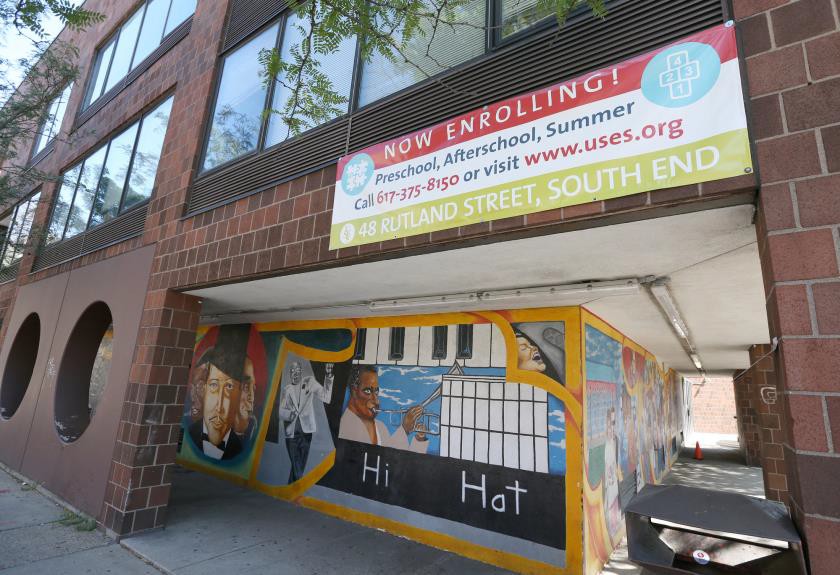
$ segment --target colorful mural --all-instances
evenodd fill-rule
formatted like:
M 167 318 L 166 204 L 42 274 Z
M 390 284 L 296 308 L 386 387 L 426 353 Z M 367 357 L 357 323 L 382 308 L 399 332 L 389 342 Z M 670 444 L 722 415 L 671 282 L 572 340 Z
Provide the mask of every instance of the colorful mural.
M 681 438 L 682 398 L 676 373 L 662 371 L 653 356 L 581 307 L 343 320 L 210 326 L 199 328 L 183 421 L 184 439 L 178 458 L 181 463 L 283 499 L 520 572 L 569 574 L 596 573 L 624 533 L 622 509 L 643 484 L 659 482 L 674 460 Z
M 178 460 L 183 464 L 328 513 L 395 532 L 518 571 L 577 573 L 581 564 L 580 505 L 567 510 L 567 502 L 580 501 L 580 485 L 565 480 L 569 473 L 580 474 L 581 387 L 575 360 L 579 357 L 578 308 L 453 314 L 393 318 L 213 326 L 200 329 L 184 418 L 185 435 Z
M 244 477 L 251 461 L 260 419 L 262 415 L 268 371 L 265 345 L 258 331 L 250 324 L 218 326 L 203 330 L 196 346 L 185 408 L 184 423 L 185 439 L 181 453 L 182 458 L 195 461 L 216 460 L 227 469 Z
M 682 441 L 682 400 L 678 375 L 672 371 L 664 372 L 657 363 L 655 357 L 584 309 L 582 328 L 584 336 L 583 366 L 585 385 L 585 422 L 584 455 L 586 480 L 584 490 L 585 554 L 585 574 L 597 574 L 624 533 L 623 510 L 629 501 L 645 483 L 659 483 L 674 461 Z

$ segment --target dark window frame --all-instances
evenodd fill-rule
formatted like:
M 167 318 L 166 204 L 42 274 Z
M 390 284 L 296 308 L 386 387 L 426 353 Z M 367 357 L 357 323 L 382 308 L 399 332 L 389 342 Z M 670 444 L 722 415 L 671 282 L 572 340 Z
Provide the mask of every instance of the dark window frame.
M 270 117 L 266 116 L 260 119 L 260 128 L 255 148 L 249 152 L 228 160 L 210 168 L 203 169 L 213 123 L 213 117 L 223 78 L 226 58 L 275 25 L 279 25 L 278 32 L 274 48 L 279 54 L 282 50 L 282 43 L 291 10 L 285 9 L 282 13 L 274 17 L 239 41 L 221 51 L 218 56 L 219 62 L 215 75 L 213 91 L 207 107 L 201 151 L 197 158 L 196 179 L 204 178 L 219 172 L 232 165 L 271 150 L 278 149 L 315 130 L 327 127 L 354 113 L 359 90 L 361 42 L 357 39 L 353 65 L 353 73 L 347 112 L 302 132 L 270 145 L 265 145 Z M 273 100 L 276 87 L 276 81 L 269 83 L 264 100 L 263 110 L 268 110 Z
M 177 33 L 181 27 L 192 20 L 194 13 L 174 28 L 167 34 L 165 33 L 171 11 L 172 3 L 179 0 L 171 0 L 168 7 L 160 39 L 157 45 L 143 61 L 134 62 L 139 39 L 145 19 L 148 5 L 152 0 L 145 0 L 139 3 L 121 19 L 112 32 L 96 45 L 91 63 L 90 72 L 84 83 L 84 90 L 81 103 L 76 114 L 76 122 L 89 109 L 108 96 L 113 91 L 121 91 L 120 85 L 127 78 L 146 60 L 155 56 L 155 52 L 164 44 L 169 37 Z M 144 11 L 131 54 L 128 71 L 112 85 L 111 89 L 105 89 L 115 54 L 118 47 L 120 36 L 125 26 L 140 9 Z M 101 64 L 98 60 L 103 51 L 107 48 L 112 40 L 114 41 L 114 50 L 109 59 L 101 94 L 95 98 L 91 96 Z M 160 58 L 162 54 L 153 59 Z
M 3 212 L 1 220 L 8 216 L 11 218 L 10 225 L 0 241 L 0 270 L 4 270 L 12 267 L 23 258 L 25 250 L 25 246 L 29 244 L 31 237 L 32 226 L 34 226 L 35 218 L 35 213 L 33 213 L 32 220 L 32 224 L 27 234 L 26 241 L 22 248 L 21 254 L 7 265 L 3 263 L 9 243 L 10 233 L 14 232 L 14 221 L 17 215 L 17 211 L 22 204 L 27 204 L 25 216 L 31 208 L 32 199 L 37 195 L 39 201 L 35 202 L 34 209 L 36 213 L 41 201 L 40 195 L 42 192 L 40 185 L 20 199 L 7 210 Z
M 126 185 L 130 177 L 144 120 L 163 103 L 170 98 L 174 98 L 174 90 L 170 90 L 134 115 L 129 120 L 113 130 L 83 154 L 67 164 L 60 171 L 61 183 L 57 185 L 52 199 L 46 226 L 47 230 L 51 225 L 65 174 L 76 166 L 80 166 L 67 216 L 63 226 L 61 238 L 48 243 L 44 237 L 43 247 L 53 248 L 69 240 L 83 236 L 128 214 L 149 204 L 154 194 L 154 187 L 149 197 L 125 209 Z M 112 141 L 136 123 L 138 127 L 126 173 L 126 178 L 120 200 L 119 209 L 115 216 L 92 227 L 90 225 L 93 216 L 95 201 L 98 195 L 102 172 L 106 166 Z M 66 236 L 71 214 L 79 190 L 79 184 L 85 162 L 103 147 L 107 147 L 88 217 L 84 230 L 70 237 Z M 161 147 L 161 158 L 166 136 L 166 132 Z
M 70 82 L 54 100 L 50 102 L 50 105 L 39 122 L 39 127 L 35 137 L 29 157 L 29 166 L 37 164 L 40 160 L 53 151 L 56 139 L 63 123 L 64 118 L 67 114 L 67 108 L 76 82 Z M 40 150 L 37 147 L 44 128 L 49 117 L 53 102 L 61 99 L 64 95 L 65 91 L 68 91 L 64 112 L 61 118 L 57 120 L 54 134 L 44 145 Z
M 501 38 L 502 12 L 502 0 L 486 0 L 486 16 L 485 45 L 482 53 L 459 64 L 364 105 L 359 105 L 360 87 L 363 68 L 361 57 L 362 40 L 357 39 L 356 52 L 353 67 L 348 112 L 267 147 L 265 140 L 269 118 L 262 118 L 256 148 L 251 151 L 207 169 L 203 168 L 213 121 L 212 115 L 216 104 L 223 75 L 224 61 L 226 57 L 255 38 L 268 28 L 278 23 L 280 27 L 275 48 L 280 51 L 285 28 L 290 12 L 288 7 L 247 35 L 219 52 L 215 74 L 213 91 L 206 110 L 201 151 L 196 160 L 194 181 L 202 180 L 256 156 L 282 147 L 314 130 L 323 128 L 352 116 L 359 111 L 371 109 L 376 106 L 384 105 L 447 75 L 455 73 L 460 69 L 471 66 L 484 59 L 493 57 L 497 50 L 502 49 L 557 26 L 551 16 L 542 19 L 505 38 Z M 588 15 L 589 7 L 582 5 L 573 10 L 567 19 L 567 23 Z M 275 81 L 267 88 L 264 109 L 268 109 L 273 98 Z M 608 5 L 614 0 L 607 0 Z

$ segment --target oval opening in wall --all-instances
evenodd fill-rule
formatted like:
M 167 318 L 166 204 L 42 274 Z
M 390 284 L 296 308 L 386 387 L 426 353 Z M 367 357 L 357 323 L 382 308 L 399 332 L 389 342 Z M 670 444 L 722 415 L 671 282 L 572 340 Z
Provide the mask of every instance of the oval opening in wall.
M 19 407 L 28 389 L 37 358 L 40 340 L 41 327 L 38 313 L 32 313 L 23 321 L 15 336 L 7 360 L 0 386 L 0 417 L 7 420 L 14 415 Z
M 113 338 L 114 333 L 112 315 L 107 305 L 102 302 L 96 302 L 87 308 L 81 316 L 73 329 L 64 352 L 58 372 L 55 396 L 55 425 L 60 438 L 65 442 L 72 442 L 78 439 L 87 428 L 94 414 L 105 387 L 112 360 Z

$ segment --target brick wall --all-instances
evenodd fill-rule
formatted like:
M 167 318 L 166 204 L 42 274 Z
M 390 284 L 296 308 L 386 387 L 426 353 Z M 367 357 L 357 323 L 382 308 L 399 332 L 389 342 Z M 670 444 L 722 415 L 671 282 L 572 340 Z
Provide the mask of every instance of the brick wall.
M 747 465 L 752 466 L 760 466 L 761 434 L 758 424 L 757 408 L 758 394 L 754 391 L 756 384 L 753 370 L 749 370 L 734 380 L 734 387 L 736 402 L 738 440 Z
M 739 440 L 748 465 L 761 466 L 762 470 L 766 497 L 790 505 L 784 449 L 785 440 L 784 417 L 784 404 L 785 396 L 779 392 L 777 376 L 770 345 L 755 345 L 750 348 L 750 361 L 755 364 L 747 371 L 736 373 L 735 390 L 737 400 Z
M 692 384 L 692 398 L 691 402 L 692 426 L 694 432 L 705 433 L 727 434 L 736 435 L 738 431 L 735 415 L 735 395 L 733 383 L 731 378 L 687 378 Z
M 106 528 L 118 536 L 164 526 L 171 485 L 170 473 L 175 460 L 188 377 L 201 305 L 197 298 L 170 291 L 158 290 L 147 294 L 140 330 L 112 462 L 101 519 Z
M 783 441 L 786 480 L 793 516 L 806 538 L 811 573 L 818 575 L 837 573 L 835 554 L 840 545 L 840 499 L 837 495 L 837 479 L 840 475 L 840 310 L 840 96 L 840 19 L 837 0 L 735 0 L 734 9 L 743 34 L 761 180 L 760 205 L 757 228 L 771 334 L 780 338 L 780 350 L 774 357 L 779 390 L 784 394 L 781 426 L 788 431 Z

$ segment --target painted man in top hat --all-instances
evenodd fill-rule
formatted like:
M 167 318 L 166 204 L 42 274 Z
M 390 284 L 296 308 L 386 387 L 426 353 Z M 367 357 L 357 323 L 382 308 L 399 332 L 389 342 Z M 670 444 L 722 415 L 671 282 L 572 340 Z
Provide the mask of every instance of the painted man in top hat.
M 254 370 L 252 361 L 246 356 L 252 326 L 246 324 L 220 326 L 215 346 L 202 355 L 196 368 L 196 374 L 191 391 L 193 417 L 202 416 L 189 426 L 189 435 L 196 446 L 209 458 L 220 460 L 230 459 L 240 454 L 243 448 L 242 442 L 234 429 L 239 415 L 241 398 L 254 384 Z

